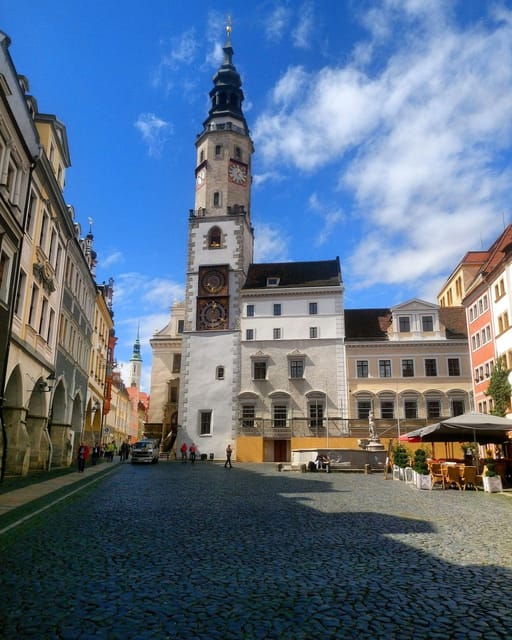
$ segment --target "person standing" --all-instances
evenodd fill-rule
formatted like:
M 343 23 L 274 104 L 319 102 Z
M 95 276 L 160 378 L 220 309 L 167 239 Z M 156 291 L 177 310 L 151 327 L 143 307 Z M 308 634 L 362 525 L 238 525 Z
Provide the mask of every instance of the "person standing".
M 99 443 L 95 443 L 95 444 L 92 449 L 92 466 L 95 466 L 100 456 L 100 450 Z
M 196 458 L 196 447 L 194 443 L 192 443 L 189 448 L 189 458 L 192 465 L 195 462 Z
M 184 442 L 181 447 L 180 449 L 181 453 L 181 461 L 182 463 L 186 463 L 187 459 L 187 444 Z
M 231 446 L 232 445 L 228 444 L 226 450 L 226 461 L 224 467 L 225 468 L 232 468 L 231 460 L 232 450 Z
M 77 456 L 78 468 L 78 472 L 84 472 L 85 466 L 89 453 L 89 447 L 82 441 L 79 446 Z

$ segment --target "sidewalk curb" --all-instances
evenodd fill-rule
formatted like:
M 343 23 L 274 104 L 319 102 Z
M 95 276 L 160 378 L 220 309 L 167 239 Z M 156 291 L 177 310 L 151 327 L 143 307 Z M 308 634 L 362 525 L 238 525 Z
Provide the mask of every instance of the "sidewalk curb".
M 84 483 L 85 478 L 82 478 L 73 483 L 64 486 L 62 489 L 66 486 L 71 487 L 78 483 L 78 487 L 66 493 L 62 496 L 26 515 L 13 522 L 0 530 L 0 535 L 5 533 L 33 517 L 41 513 L 54 506 L 60 502 L 88 487 L 95 482 L 104 478 L 118 469 L 118 465 L 115 465 L 114 467 L 98 472 L 87 481 Z M 30 502 L 14 508 L 11 512 L 23 507 Z M 41 496 L 35 500 L 39 500 L 45 496 Z M 53 492 L 49 492 L 48 495 Z

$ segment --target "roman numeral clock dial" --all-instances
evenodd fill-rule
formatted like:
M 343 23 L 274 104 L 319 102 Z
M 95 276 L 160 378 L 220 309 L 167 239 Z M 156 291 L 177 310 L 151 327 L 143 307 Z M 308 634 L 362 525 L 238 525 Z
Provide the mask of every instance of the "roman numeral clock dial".
M 229 164 L 228 173 L 229 179 L 232 183 L 243 186 L 246 186 L 248 177 L 247 172 L 247 166 L 241 163 L 231 161 Z

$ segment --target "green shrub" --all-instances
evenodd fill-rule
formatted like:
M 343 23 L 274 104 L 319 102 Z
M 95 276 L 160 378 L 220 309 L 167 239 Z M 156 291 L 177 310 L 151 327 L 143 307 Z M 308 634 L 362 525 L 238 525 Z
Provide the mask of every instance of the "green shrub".
M 486 453 L 487 454 L 486 461 L 486 467 L 485 476 L 488 477 L 496 477 L 498 474 L 495 468 L 495 462 L 492 456 L 492 452 L 488 449 Z
M 394 464 L 401 468 L 406 468 L 409 464 L 409 456 L 406 449 L 401 445 L 397 445 L 393 451 L 393 456 Z
M 417 449 L 414 454 L 413 468 L 418 474 L 425 475 L 429 475 L 429 470 L 428 465 L 426 460 L 427 454 L 425 450 L 421 449 Z

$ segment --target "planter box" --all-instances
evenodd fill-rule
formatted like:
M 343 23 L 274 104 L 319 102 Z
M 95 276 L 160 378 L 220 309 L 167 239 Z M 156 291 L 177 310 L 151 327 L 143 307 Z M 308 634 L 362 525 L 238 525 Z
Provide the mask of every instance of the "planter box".
M 417 473 L 416 474 L 416 486 L 418 489 L 431 490 L 432 488 L 432 478 L 430 474 L 429 475 L 425 475 Z
M 416 484 L 415 475 L 416 472 L 410 467 L 406 467 L 404 470 L 404 478 L 407 484 Z
M 407 472 L 408 472 L 412 473 L 412 469 L 410 467 L 404 468 L 394 465 L 393 468 L 393 478 L 394 480 L 398 480 L 405 481 L 407 478 Z
M 502 480 L 500 476 L 489 477 L 484 475 L 482 478 L 483 483 L 484 491 L 492 493 L 495 492 L 502 492 L 503 490 L 502 484 Z

